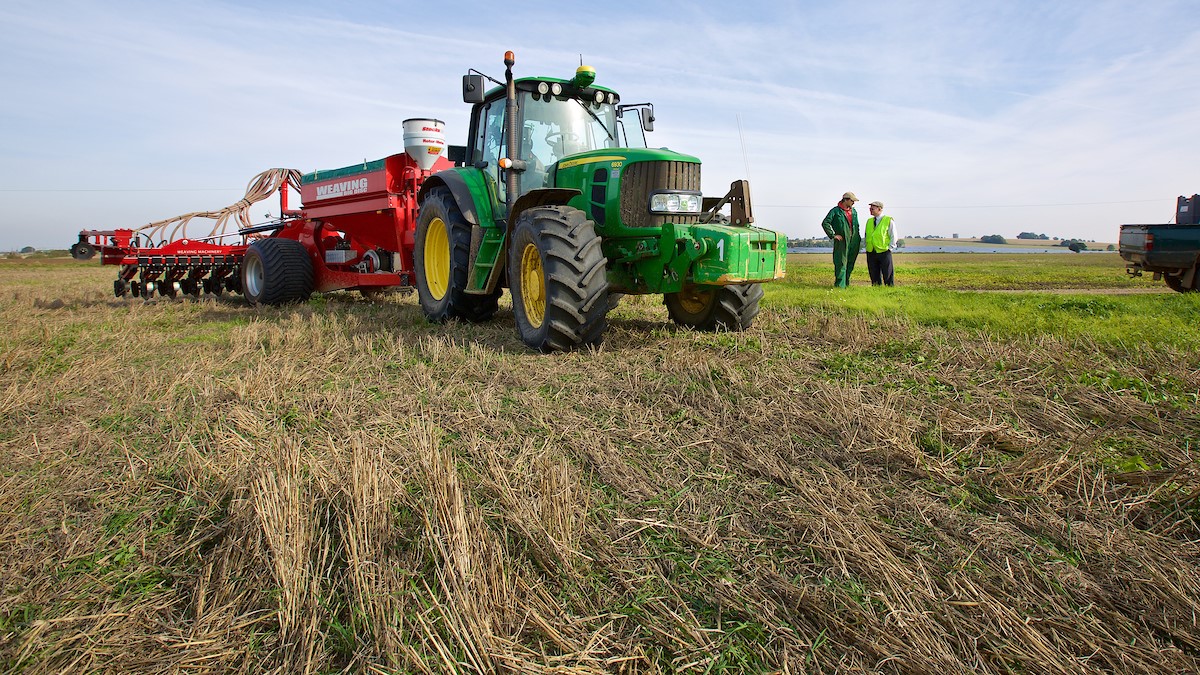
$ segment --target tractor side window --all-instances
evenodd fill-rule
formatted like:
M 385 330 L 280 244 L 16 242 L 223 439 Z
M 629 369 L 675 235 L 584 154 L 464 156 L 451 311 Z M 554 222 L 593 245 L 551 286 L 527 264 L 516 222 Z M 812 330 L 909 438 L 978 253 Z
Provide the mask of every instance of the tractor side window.
M 490 182 L 494 183 L 499 203 L 505 203 L 506 197 L 505 185 L 500 171 L 499 160 L 504 154 L 503 124 L 505 105 L 504 101 L 500 100 L 480 108 L 480 119 L 476 121 L 479 136 L 476 140 L 476 146 L 479 150 L 478 156 L 480 161 L 487 162 L 487 166 L 482 170 Z
M 624 147 L 635 148 L 642 148 L 647 147 L 646 139 L 641 120 L 640 114 L 641 110 L 637 108 L 627 108 L 622 111 L 620 120 L 624 138 Z

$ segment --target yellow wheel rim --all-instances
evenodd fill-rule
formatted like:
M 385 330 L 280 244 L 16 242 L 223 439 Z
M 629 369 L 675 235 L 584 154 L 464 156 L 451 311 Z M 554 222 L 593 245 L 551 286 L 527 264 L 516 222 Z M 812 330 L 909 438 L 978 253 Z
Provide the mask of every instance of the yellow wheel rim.
M 536 246 L 531 243 L 526 245 L 522 252 L 520 267 L 521 295 L 526 317 L 532 327 L 539 329 L 545 319 L 546 298 L 544 272 L 540 254 Z
M 424 246 L 424 271 L 426 283 L 429 291 L 434 300 L 441 300 L 446 294 L 449 287 L 450 271 L 450 254 L 449 239 L 446 225 L 442 219 L 435 217 L 430 222 L 426 232 Z
M 698 315 L 704 312 L 711 303 L 714 296 L 713 291 L 703 291 L 693 287 L 691 288 L 686 288 L 680 292 L 677 297 L 681 308 L 688 313 L 694 315 Z

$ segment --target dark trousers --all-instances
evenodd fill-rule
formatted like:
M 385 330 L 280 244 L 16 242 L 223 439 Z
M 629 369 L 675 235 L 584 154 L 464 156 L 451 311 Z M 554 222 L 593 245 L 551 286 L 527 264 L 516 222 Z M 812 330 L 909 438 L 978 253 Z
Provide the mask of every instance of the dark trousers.
M 866 252 L 868 270 L 872 285 L 881 285 L 894 286 L 894 269 L 893 265 L 892 252 L 890 250 L 879 253 Z

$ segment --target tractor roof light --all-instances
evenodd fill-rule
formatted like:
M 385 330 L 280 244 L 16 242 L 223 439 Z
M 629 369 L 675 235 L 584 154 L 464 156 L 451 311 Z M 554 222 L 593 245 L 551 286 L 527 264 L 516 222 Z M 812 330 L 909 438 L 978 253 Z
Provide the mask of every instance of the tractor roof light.
M 562 94 L 563 89 L 560 83 L 555 82 L 550 87 L 551 91 L 554 96 L 558 96 Z
M 544 82 L 539 82 L 537 85 L 537 92 L 542 95 L 546 95 L 550 91 L 550 87 L 548 83 Z
M 605 99 L 605 92 L 600 90 L 596 90 L 594 94 L 594 99 L 597 104 L 602 104 Z

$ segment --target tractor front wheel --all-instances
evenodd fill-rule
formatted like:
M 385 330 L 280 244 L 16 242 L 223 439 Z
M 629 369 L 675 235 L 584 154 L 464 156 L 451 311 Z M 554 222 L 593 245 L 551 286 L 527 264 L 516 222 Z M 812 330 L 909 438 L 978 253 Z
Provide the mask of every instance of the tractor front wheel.
M 606 314 L 609 307 L 605 257 L 601 249 L 601 239 L 595 232 L 594 224 L 580 210 L 564 206 L 538 206 L 522 212 L 516 222 L 508 248 L 507 270 L 515 320 L 522 342 L 540 352 L 565 351 L 601 344 L 606 327 Z
M 470 264 L 471 228 L 447 188 L 436 187 L 429 190 L 422 200 L 415 235 L 414 261 L 416 286 L 420 305 L 427 319 L 433 322 L 442 322 L 455 317 L 476 323 L 488 320 L 496 313 L 501 289 L 485 294 L 470 294 L 466 292 Z
M 759 311 L 759 304 L 764 293 L 761 284 L 740 284 L 712 288 L 689 286 L 679 292 L 664 294 L 664 301 L 671 319 L 677 324 L 697 330 L 708 331 L 741 331 L 749 328 Z
M 252 304 L 279 305 L 291 302 L 302 302 L 308 299 L 314 288 L 314 270 L 307 251 L 297 240 L 281 238 L 269 238 L 256 241 L 249 246 L 242 261 L 241 272 L 241 286 L 244 297 Z

